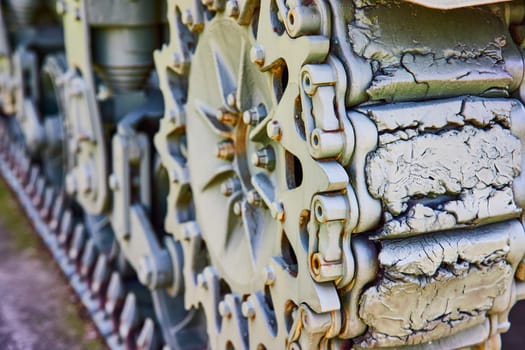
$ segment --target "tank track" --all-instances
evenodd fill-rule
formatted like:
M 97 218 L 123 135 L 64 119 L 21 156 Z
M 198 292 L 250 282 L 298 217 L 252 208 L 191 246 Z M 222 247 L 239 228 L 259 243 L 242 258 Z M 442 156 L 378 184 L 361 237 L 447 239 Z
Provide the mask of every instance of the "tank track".
M 0 171 L 111 349 L 187 348 L 322 350 L 405 347 L 409 349 L 500 348 L 500 334 L 509 329 L 508 314 L 515 302 L 525 298 L 525 231 L 522 224 L 525 205 L 525 106 L 523 53 L 525 6 L 522 2 L 479 1 L 289 0 L 167 0 L 167 19 L 160 19 L 160 2 L 141 0 L 130 2 L 58 0 L 55 23 L 65 28 L 64 42 L 35 43 L 46 52 L 38 65 L 37 53 L 22 44 L 13 55 L 2 53 L 2 109 L 7 116 L 0 125 Z M 9 1 L 10 21 L 29 37 L 38 4 L 32 0 Z M 41 67 L 52 80 L 54 96 L 60 108 L 56 116 L 37 105 L 36 78 Z M 142 306 L 144 292 L 155 310 Z M 465 30 L 465 22 L 478 30 Z M 168 41 L 158 49 L 160 37 Z
M 98 252 L 96 245 L 87 234 L 83 222 L 74 219 L 70 209 L 64 204 L 64 194 L 59 192 L 42 174 L 40 169 L 31 162 L 23 147 L 19 147 L 6 131 L 6 122 L 3 118 L 0 122 L 0 174 L 18 200 L 23 210 L 37 233 L 43 241 L 72 288 L 89 314 L 99 333 L 111 350 L 132 349 L 151 349 L 160 347 L 160 341 L 153 320 L 140 315 L 136 297 L 132 291 L 126 290 L 124 279 L 114 259 L 110 260 L 107 255 Z

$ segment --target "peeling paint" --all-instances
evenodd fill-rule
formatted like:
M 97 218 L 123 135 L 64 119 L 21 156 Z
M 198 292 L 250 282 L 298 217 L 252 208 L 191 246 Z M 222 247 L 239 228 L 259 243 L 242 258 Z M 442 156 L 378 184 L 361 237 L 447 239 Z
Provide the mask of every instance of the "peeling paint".
M 485 226 L 483 230 L 458 230 L 421 237 L 415 237 L 382 241 L 382 247 L 379 260 L 383 273 L 376 284 L 365 291 L 361 299 L 360 316 L 369 327 L 367 333 L 357 342 L 359 347 L 388 346 L 398 346 L 422 343 L 445 337 L 483 322 L 494 305 L 497 298 L 504 294 L 512 282 L 513 266 L 506 258 L 511 250 L 512 234 L 517 232 L 523 234 L 523 229 L 518 221 L 507 222 Z
M 519 216 L 522 211 L 515 202 L 512 190 L 513 179 L 520 174 L 522 158 L 520 140 L 510 133 L 511 115 L 515 102 L 510 100 L 468 98 L 463 100 L 449 100 L 433 103 L 408 104 L 362 109 L 376 124 L 380 132 L 378 149 L 368 155 L 366 171 L 369 192 L 373 197 L 381 200 L 385 210 L 385 224 L 376 238 L 403 236 L 449 229 L 460 226 L 476 225 L 499 221 Z
M 522 77 L 514 77 L 506 65 L 506 60 L 511 56 L 519 57 L 519 52 L 510 39 L 504 20 L 487 8 L 468 8 L 445 11 L 430 9 L 398 1 L 355 1 L 354 20 L 348 25 L 349 35 L 355 53 L 371 63 L 374 78 L 367 92 L 371 100 L 379 100 L 394 101 L 473 94 L 479 95 L 487 91 L 498 90 L 501 96 Z M 440 36 L 434 35 L 438 29 Z

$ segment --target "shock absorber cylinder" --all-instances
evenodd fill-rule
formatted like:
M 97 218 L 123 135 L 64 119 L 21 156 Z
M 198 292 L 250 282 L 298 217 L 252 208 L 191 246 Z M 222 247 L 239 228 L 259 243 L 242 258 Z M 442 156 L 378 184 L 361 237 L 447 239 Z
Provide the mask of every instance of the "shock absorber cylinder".
M 6 2 L 7 8 L 12 16 L 12 20 L 19 26 L 24 26 L 32 24 L 38 11 L 42 4 L 42 1 L 38 0 L 9 0 Z
M 153 60 L 152 51 L 158 47 L 160 40 L 161 6 L 159 0 L 110 0 L 87 0 L 87 7 L 88 21 L 91 28 L 93 51 L 93 61 L 96 70 L 113 91 L 130 91 L 142 89 L 153 67 Z

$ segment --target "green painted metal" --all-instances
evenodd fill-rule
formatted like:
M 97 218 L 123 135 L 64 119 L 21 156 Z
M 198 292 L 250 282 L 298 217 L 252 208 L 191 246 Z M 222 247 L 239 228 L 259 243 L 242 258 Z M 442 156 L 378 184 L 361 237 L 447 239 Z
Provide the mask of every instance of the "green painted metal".
M 3 113 L 0 170 L 11 185 L 112 348 L 144 348 L 283 349 L 385 348 L 411 346 L 418 348 L 500 348 L 499 335 L 508 329 L 507 315 L 516 301 L 525 298 L 525 233 L 522 225 L 525 137 L 523 94 L 524 64 L 522 54 L 525 7 L 522 1 L 214 0 L 60 0 L 56 1 L 8 0 L 0 7 L 0 105 Z

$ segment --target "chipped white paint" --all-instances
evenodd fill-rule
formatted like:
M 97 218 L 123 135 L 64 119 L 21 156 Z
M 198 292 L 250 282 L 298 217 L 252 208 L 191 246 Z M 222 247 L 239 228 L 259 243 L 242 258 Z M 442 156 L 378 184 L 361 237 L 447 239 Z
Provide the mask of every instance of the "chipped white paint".
M 379 261 L 384 272 L 376 285 L 366 290 L 361 299 L 360 316 L 369 327 L 367 333 L 362 337 L 359 345 L 369 347 L 380 344 L 382 346 L 398 346 L 423 343 L 445 337 L 483 322 L 488 313 L 499 312 L 498 304 L 508 305 L 511 297 L 506 291 L 510 289 L 513 282 L 513 274 L 524 250 L 525 238 L 522 225 L 516 220 L 489 225 L 475 230 L 459 230 L 420 237 L 383 241 Z
M 520 215 L 521 210 L 515 202 L 512 190 L 513 181 L 521 172 L 522 157 L 520 140 L 509 131 L 513 108 L 517 103 L 509 100 L 487 100 L 469 98 L 465 100 L 449 100 L 436 103 L 399 104 L 394 108 L 379 107 L 361 111 L 369 116 L 376 124 L 380 133 L 378 150 L 369 154 L 367 166 L 367 181 L 371 195 L 383 201 L 386 222 L 379 236 L 400 236 L 449 229 L 456 227 L 481 224 L 509 219 Z

